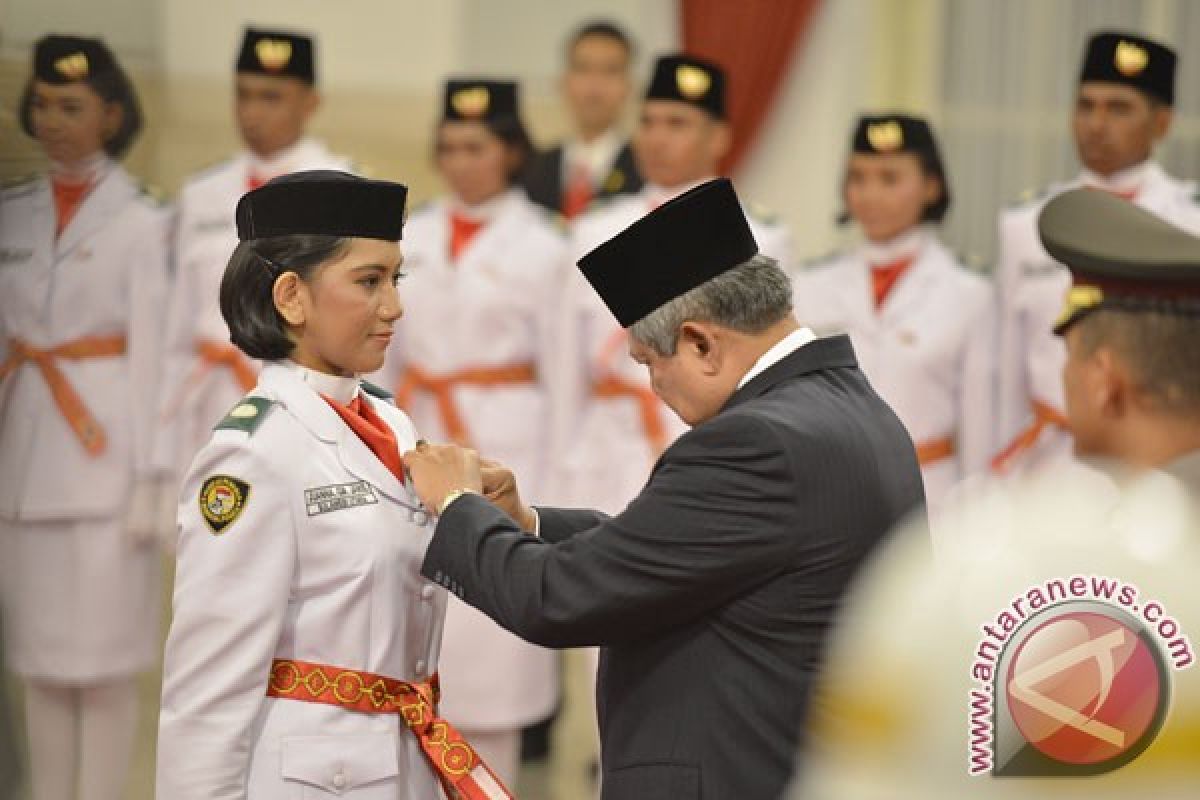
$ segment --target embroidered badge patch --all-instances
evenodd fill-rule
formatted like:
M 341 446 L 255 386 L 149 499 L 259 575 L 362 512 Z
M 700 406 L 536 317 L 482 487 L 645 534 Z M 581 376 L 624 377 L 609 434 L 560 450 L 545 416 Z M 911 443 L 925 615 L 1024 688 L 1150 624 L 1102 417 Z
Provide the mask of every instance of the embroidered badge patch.
M 199 502 L 201 513 L 214 535 L 222 534 L 240 515 L 246 504 L 250 489 L 250 485 L 239 479 L 224 475 L 215 475 L 206 480 L 200 489 Z
M 378 499 L 372 486 L 364 480 L 350 483 L 338 484 L 305 489 L 305 503 L 308 516 L 311 516 L 378 503 Z

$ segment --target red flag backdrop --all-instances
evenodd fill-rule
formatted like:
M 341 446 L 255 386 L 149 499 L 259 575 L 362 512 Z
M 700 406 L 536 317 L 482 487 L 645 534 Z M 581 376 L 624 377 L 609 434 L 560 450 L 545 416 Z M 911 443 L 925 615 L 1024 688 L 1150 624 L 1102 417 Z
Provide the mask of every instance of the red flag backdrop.
M 753 144 L 787 73 L 802 36 L 813 19 L 821 0 L 680 0 L 684 52 L 715 61 L 727 70 L 727 111 L 733 131 L 733 146 L 721 165 L 721 174 L 730 174 L 740 163 Z

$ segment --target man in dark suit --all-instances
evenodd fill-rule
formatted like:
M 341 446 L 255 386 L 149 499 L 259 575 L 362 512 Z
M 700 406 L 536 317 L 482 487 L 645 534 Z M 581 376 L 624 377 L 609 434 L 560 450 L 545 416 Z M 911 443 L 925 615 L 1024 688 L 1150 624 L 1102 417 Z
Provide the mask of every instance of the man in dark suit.
M 421 501 L 441 514 L 421 572 L 529 641 L 552 647 L 599 645 L 602 649 L 598 691 L 605 800 L 775 800 L 787 781 L 828 629 L 847 583 L 885 532 L 924 501 L 914 448 L 903 426 L 859 371 L 848 337 L 817 338 L 792 317 L 790 282 L 774 260 L 761 256 L 730 182 L 714 179 L 666 203 L 585 257 L 579 267 L 622 325 L 630 329 L 631 354 L 648 367 L 655 390 L 692 428 L 663 453 L 641 494 L 615 518 L 594 511 L 524 507 L 511 474 L 499 467 L 481 468 L 477 454 L 459 448 L 421 443 L 404 458 Z
M 617 128 L 631 88 L 632 43 L 623 30 L 611 23 L 599 21 L 586 25 L 574 34 L 568 41 L 566 70 L 562 80 L 562 90 L 576 131 L 571 138 L 533 156 L 527 167 L 522 182 L 532 200 L 570 219 L 581 213 L 593 200 L 617 194 L 640 191 L 642 184 L 628 141 Z

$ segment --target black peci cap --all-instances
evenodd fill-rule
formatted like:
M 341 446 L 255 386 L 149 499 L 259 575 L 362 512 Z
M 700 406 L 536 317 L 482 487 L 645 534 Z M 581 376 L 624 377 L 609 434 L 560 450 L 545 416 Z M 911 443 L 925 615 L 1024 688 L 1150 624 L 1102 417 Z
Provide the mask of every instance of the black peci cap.
M 657 60 L 652 78 L 645 95 L 645 100 L 670 100 L 686 103 L 707 111 L 718 119 L 726 119 L 726 78 L 724 70 L 716 63 L 682 54 L 661 57 Z
M 333 170 L 313 170 L 294 173 L 278 177 L 241 197 L 236 208 L 236 221 L 239 241 L 290 235 L 319 235 L 378 239 L 398 242 L 402 237 L 407 189 L 404 185 L 387 181 L 371 180 Z
M 293 32 L 246 28 L 236 65 L 236 72 L 296 78 L 310 85 L 316 85 L 315 47 L 314 40 L 310 36 Z
M 447 80 L 444 93 L 443 120 L 490 121 L 506 117 L 516 118 L 518 114 L 518 91 L 516 83 L 509 81 L 464 78 Z
M 729 179 L 716 179 L 700 185 L 659 207 L 583 257 L 577 264 L 581 271 L 623 327 L 628 327 L 669 301 L 752 258 L 760 251 L 737 196 Z
M 60 85 L 77 81 L 84 81 L 107 73 L 118 72 L 119 68 L 112 53 L 101 39 L 54 34 L 43 37 L 36 43 L 34 51 L 33 70 L 35 78 L 47 83 Z
M 1118 32 L 1101 32 L 1089 39 L 1079 83 L 1092 81 L 1124 84 L 1143 91 L 1170 105 L 1174 105 L 1174 89 L 1177 58 L 1173 50 L 1155 41 L 1133 34 Z

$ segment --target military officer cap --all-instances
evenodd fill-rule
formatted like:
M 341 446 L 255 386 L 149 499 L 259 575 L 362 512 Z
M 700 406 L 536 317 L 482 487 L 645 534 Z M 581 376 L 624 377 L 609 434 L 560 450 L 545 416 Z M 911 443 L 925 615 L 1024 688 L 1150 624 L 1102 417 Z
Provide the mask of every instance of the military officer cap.
M 1173 50 L 1157 42 L 1137 35 L 1120 32 L 1102 32 L 1093 36 L 1088 43 L 1079 83 L 1091 81 L 1124 84 L 1143 91 L 1169 105 L 1174 104 L 1174 88 L 1177 57 Z
M 295 235 L 316 235 L 378 239 L 398 242 L 402 237 L 407 189 L 404 185 L 386 181 L 372 180 L 332 170 L 314 170 L 294 173 L 278 177 L 242 196 L 236 208 L 236 221 L 239 240 L 244 241 L 272 237 Z
M 315 50 L 314 41 L 310 36 L 292 32 L 246 28 L 236 66 L 237 73 L 249 73 L 296 78 L 310 85 L 316 84 Z
M 503 118 L 516 118 L 518 114 L 518 91 L 516 83 L 509 81 L 464 78 L 446 81 L 444 96 L 443 120 L 462 121 L 493 121 Z
M 577 265 L 623 327 L 628 327 L 669 301 L 747 261 L 760 251 L 732 184 L 728 179 L 715 179 L 696 187 L 659 207 L 583 257 Z
M 84 80 L 119 71 L 115 58 L 104 42 L 99 39 L 56 34 L 43 37 L 35 45 L 33 75 L 42 82 L 58 85 Z
M 1125 312 L 1156 312 L 1200 318 L 1200 240 L 1136 205 L 1097 190 L 1084 188 L 1066 192 L 1052 199 L 1041 212 L 1038 223 L 1041 239 L 1048 253 L 1071 269 L 1072 281 L 1065 308 L 1054 329 L 1060 335 L 1085 316 L 1099 308 Z
M 721 67 L 710 61 L 682 54 L 661 57 L 657 60 L 652 78 L 645 95 L 645 100 L 671 100 L 689 104 L 708 112 L 717 119 L 726 119 L 726 75 Z

